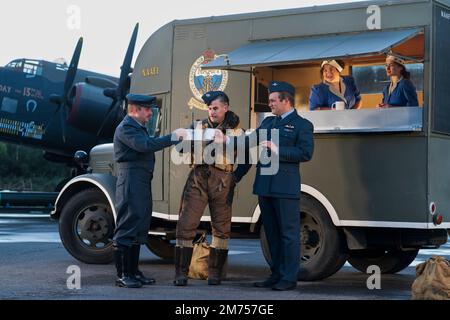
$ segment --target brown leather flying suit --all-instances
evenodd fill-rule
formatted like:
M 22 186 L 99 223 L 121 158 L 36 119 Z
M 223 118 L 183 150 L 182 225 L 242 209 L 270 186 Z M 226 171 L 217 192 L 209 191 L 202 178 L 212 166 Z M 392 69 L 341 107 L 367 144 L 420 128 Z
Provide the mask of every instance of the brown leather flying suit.
M 185 241 L 193 241 L 202 216 L 207 205 L 209 205 L 211 217 L 213 240 L 213 244 L 220 248 L 226 249 L 230 235 L 231 228 L 232 204 L 236 182 L 233 172 L 233 163 L 229 163 L 229 160 L 224 158 L 223 164 L 214 164 L 210 165 L 201 163 L 192 163 L 193 168 L 190 173 L 186 182 L 181 200 L 180 213 L 176 234 L 177 239 Z M 214 128 L 223 130 L 236 129 L 239 125 L 239 117 L 229 110 L 226 116 L 224 122 L 215 127 L 208 119 L 202 121 L 202 128 Z

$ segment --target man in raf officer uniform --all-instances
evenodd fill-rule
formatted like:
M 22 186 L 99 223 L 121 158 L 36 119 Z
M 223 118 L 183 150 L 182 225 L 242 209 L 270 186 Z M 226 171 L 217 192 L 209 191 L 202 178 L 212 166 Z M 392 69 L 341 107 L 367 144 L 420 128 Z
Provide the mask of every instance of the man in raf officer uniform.
M 193 250 L 193 241 L 206 205 L 210 207 L 212 230 L 212 240 L 208 264 L 208 285 L 220 285 L 224 265 L 227 259 L 228 251 L 228 245 L 231 228 L 232 204 L 236 180 L 233 173 L 236 154 L 236 149 L 228 155 L 226 151 L 215 154 L 214 164 L 205 164 L 202 159 L 191 157 L 191 163 L 192 169 L 186 182 L 181 202 L 180 215 L 176 230 L 175 275 L 174 286 L 186 286 L 188 273 Z M 203 120 L 199 129 L 214 129 L 234 135 L 243 133 L 239 126 L 239 117 L 229 109 L 229 98 L 223 91 L 212 91 L 203 95 L 202 99 L 208 107 L 208 118 Z M 211 141 L 202 143 L 202 154 L 207 152 L 208 147 L 213 145 Z M 194 150 L 189 150 L 192 156 Z
M 128 94 L 127 98 L 128 102 L 128 114 L 116 129 L 114 137 L 114 156 L 117 163 L 116 206 L 117 219 L 113 242 L 117 276 L 116 285 L 122 287 L 135 288 L 155 283 L 154 279 L 146 278 L 138 268 L 140 246 L 147 242 L 152 212 L 152 206 L 151 183 L 155 161 L 154 153 L 176 143 L 185 133 L 184 129 L 177 129 L 173 134 L 157 138 L 149 136 L 146 126 L 152 115 L 152 108 L 159 108 L 156 104 L 156 98 L 148 95 Z
M 264 141 L 260 142 L 262 146 L 267 148 L 268 152 L 276 155 L 275 159 L 279 159 L 279 170 L 272 174 L 263 174 L 262 170 L 273 165 L 272 163 L 264 164 L 258 162 L 253 191 L 258 197 L 262 220 L 266 235 L 272 260 L 270 277 L 264 281 L 255 283 L 255 287 L 270 287 L 275 290 L 290 290 L 296 287 L 300 263 L 300 194 L 301 186 L 299 170 L 300 163 L 308 161 L 312 158 L 313 150 L 313 125 L 307 120 L 298 115 L 295 108 L 295 88 L 288 83 L 275 81 L 269 84 L 269 105 L 274 116 L 266 118 L 255 132 L 260 141 L 261 130 L 267 130 L 270 138 L 270 130 L 279 130 L 279 141 Z M 235 172 L 236 178 L 240 180 L 248 171 L 249 165 L 240 165 Z M 247 150 L 249 145 L 245 145 Z

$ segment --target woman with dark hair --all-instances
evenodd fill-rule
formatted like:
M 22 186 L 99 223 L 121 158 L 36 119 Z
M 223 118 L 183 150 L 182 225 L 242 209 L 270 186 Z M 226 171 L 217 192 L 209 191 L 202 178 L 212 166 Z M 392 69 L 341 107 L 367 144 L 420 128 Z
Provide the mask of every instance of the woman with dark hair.
M 310 110 L 332 110 L 334 104 L 341 101 L 345 103 L 345 109 L 358 109 L 362 106 L 360 93 L 356 86 L 353 78 L 349 76 L 345 76 L 341 77 L 340 73 L 344 70 L 345 64 L 342 60 L 327 60 L 322 62 L 320 73 L 323 82 L 312 87 L 310 97 Z
M 390 84 L 386 86 L 383 92 L 383 101 L 377 107 L 384 108 L 406 106 L 419 106 L 415 85 L 410 81 L 410 73 L 406 70 L 405 63 L 402 59 L 392 55 L 388 55 L 386 59 L 386 71 L 391 80 Z

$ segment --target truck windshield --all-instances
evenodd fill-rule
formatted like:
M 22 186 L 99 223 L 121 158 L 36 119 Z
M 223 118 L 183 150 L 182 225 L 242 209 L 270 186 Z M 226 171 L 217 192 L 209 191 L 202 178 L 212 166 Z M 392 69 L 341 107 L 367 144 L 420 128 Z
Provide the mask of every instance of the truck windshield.
M 159 137 L 161 130 L 161 122 L 162 118 L 161 109 L 159 108 L 152 108 L 152 112 L 153 114 L 150 120 L 147 125 L 148 132 L 151 137 Z M 158 105 L 159 103 L 160 99 L 159 101 L 158 99 Z

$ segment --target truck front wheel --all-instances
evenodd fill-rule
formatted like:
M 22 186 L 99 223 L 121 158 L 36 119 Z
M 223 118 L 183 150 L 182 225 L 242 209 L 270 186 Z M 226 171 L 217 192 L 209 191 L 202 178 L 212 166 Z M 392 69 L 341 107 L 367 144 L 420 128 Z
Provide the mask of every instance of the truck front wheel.
M 325 208 L 316 200 L 308 195 L 302 195 L 300 213 L 300 223 L 301 231 L 299 236 L 301 240 L 300 263 L 300 270 L 298 276 L 298 281 L 311 281 L 320 280 L 330 276 L 337 272 L 345 263 L 348 257 L 348 252 L 344 235 L 333 224 Z M 261 228 L 261 240 L 262 250 L 267 262 L 271 264 L 271 259 L 267 240 L 264 232 L 264 228 Z
M 59 221 L 59 231 L 62 242 L 67 251 L 75 258 L 85 263 L 92 264 L 107 264 L 113 262 L 113 252 L 112 239 L 114 231 L 114 218 L 109 204 L 103 193 L 96 189 L 87 189 L 77 194 L 71 198 L 63 208 L 61 214 Z

